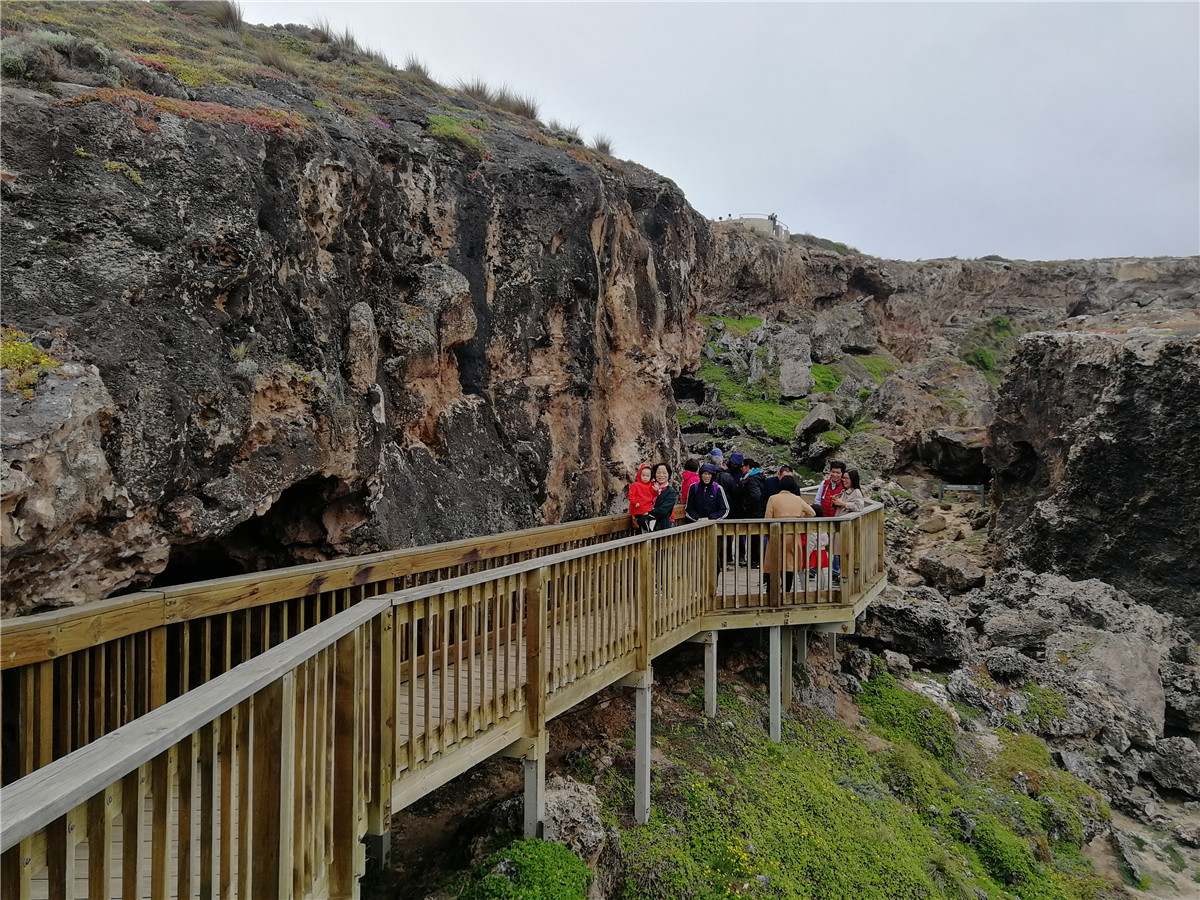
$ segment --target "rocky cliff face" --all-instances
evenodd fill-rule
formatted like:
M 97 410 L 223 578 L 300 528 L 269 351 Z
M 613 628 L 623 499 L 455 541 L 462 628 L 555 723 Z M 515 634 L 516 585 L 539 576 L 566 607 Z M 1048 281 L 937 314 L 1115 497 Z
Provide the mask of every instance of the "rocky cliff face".
M 824 240 L 798 236 L 789 243 L 775 241 L 731 223 L 715 225 L 714 265 L 704 281 L 709 311 L 741 316 L 750 313 L 780 321 L 814 318 L 813 361 L 830 363 L 843 354 L 885 348 L 906 364 L 933 357 L 958 355 L 976 325 L 1001 315 L 1028 331 L 1053 327 L 1070 317 L 1143 309 L 1196 308 L 1200 294 L 1200 258 L 1109 259 L 1038 262 L 991 257 L 974 260 L 940 259 L 911 262 L 876 258 Z
M 1123 333 L 1066 333 L 1033 335 L 1024 339 L 1014 367 L 1004 385 L 989 436 L 987 456 L 993 472 L 994 534 L 1012 556 L 1036 571 L 1055 571 L 1073 578 L 1097 578 L 1128 591 L 1133 597 L 1185 618 L 1193 635 L 1200 636 L 1200 543 L 1200 459 L 1195 448 L 1200 436 L 1200 346 L 1195 321 L 1173 327 L 1135 328 Z
M 643 168 L 540 136 L 529 122 L 415 85 L 374 96 L 366 113 L 324 101 L 319 90 L 253 74 L 254 88 L 215 87 L 179 92 L 190 100 L 64 83 L 38 87 L 4 84 L 4 318 L 65 364 L 42 379 L 30 396 L 4 391 L 4 611 L 92 600 L 163 576 L 173 581 L 509 529 L 601 513 L 639 459 L 670 456 L 679 439 L 670 379 L 696 353 L 694 272 L 706 265 L 707 227 L 671 182 Z M 431 136 L 435 116 L 451 119 L 451 139 Z M 458 139 L 483 133 L 486 150 Z

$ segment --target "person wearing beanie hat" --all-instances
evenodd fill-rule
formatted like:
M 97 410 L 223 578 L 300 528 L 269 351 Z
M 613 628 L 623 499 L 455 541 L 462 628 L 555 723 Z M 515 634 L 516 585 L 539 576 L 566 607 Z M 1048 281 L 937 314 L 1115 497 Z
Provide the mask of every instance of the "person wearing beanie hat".
M 719 466 L 723 464 L 723 451 L 719 448 L 715 447 L 709 452 L 709 457 L 713 464 Z
M 729 458 L 729 465 L 733 467 L 738 467 L 742 466 L 744 459 L 743 454 L 734 451 Z

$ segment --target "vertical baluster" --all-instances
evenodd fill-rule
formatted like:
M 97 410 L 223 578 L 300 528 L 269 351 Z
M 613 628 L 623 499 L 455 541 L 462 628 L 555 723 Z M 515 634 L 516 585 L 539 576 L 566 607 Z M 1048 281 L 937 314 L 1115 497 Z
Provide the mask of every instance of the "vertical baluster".
M 112 810 L 116 787 L 111 785 L 91 798 L 87 803 L 88 877 L 88 898 L 102 898 L 110 896 L 112 867 Z
M 469 617 L 464 619 L 462 626 L 467 638 L 467 664 L 466 668 L 467 686 L 468 734 L 474 734 L 479 728 L 480 718 L 478 712 L 479 689 L 476 677 L 476 634 L 479 618 L 479 587 L 474 585 L 469 588 L 468 601 Z
M 183 738 L 178 745 L 178 782 L 177 852 L 178 868 L 178 890 L 180 896 L 192 896 L 192 854 L 193 796 L 194 752 L 195 742 L 192 735 Z
M 228 900 L 232 897 L 234 884 L 233 864 L 235 859 L 234 848 L 235 837 L 234 824 L 235 808 L 234 777 L 241 777 L 235 755 L 235 734 L 238 712 L 238 706 L 220 716 L 217 734 L 217 753 L 219 780 L 219 805 L 217 868 L 217 895 L 223 900 Z M 227 648 L 230 637 L 226 631 L 225 641 Z
M 213 751 L 216 721 L 203 725 L 195 739 L 197 744 L 197 770 L 199 816 L 198 896 L 206 900 L 210 900 L 213 894 L 213 835 L 215 792 Z M 205 640 L 206 650 L 211 638 L 211 629 L 206 629 Z
M 251 804 L 251 783 L 257 773 L 251 770 L 251 716 L 250 701 L 246 700 L 235 708 L 235 732 L 237 779 L 237 803 L 235 809 L 238 816 L 237 831 L 236 893 L 239 898 L 252 898 L 250 885 L 251 881 L 253 852 L 252 835 L 253 810 Z M 244 646 L 248 646 L 250 621 L 246 619 L 246 634 Z
M 177 747 L 173 746 L 155 758 L 151 764 L 151 790 L 153 799 L 151 853 L 151 895 L 156 898 L 165 898 L 171 896 L 172 881 L 170 819 L 176 788 Z
M 146 864 L 144 839 L 145 809 L 151 768 L 147 763 L 123 777 L 121 785 L 122 795 L 122 897 L 142 898 Z
M 81 900 L 87 895 L 86 886 L 77 883 L 77 851 L 86 821 L 84 808 L 76 808 L 53 822 L 47 829 L 47 865 L 50 900 Z
M 439 674 L 438 684 L 439 688 L 438 704 L 439 714 L 439 747 L 444 753 L 448 738 L 447 702 L 451 687 L 449 680 L 449 623 L 447 613 L 447 597 L 444 593 L 437 596 L 438 617 L 437 615 L 438 634 Z

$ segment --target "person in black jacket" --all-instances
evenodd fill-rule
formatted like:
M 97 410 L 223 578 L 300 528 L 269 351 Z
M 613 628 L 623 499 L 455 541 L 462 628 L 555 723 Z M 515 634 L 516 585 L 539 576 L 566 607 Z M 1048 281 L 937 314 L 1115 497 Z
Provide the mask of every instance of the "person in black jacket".
M 739 480 L 741 475 L 740 465 L 743 457 L 739 454 L 735 453 L 730 455 L 731 467 L 733 458 L 737 458 L 737 468 L 718 468 L 715 479 L 722 489 L 725 495 L 729 510 L 728 518 L 732 519 L 738 517 L 740 494 Z M 726 560 L 726 565 L 731 568 L 734 564 L 735 558 L 734 542 L 731 537 L 722 539 L 723 547 L 719 548 L 719 555 Z M 742 556 L 744 561 L 744 550 Z
M 765 511 L 768 498 L 766 491 L 766 480 L 756 460 L 746 458 L 743 462 L 743 476 L 741 482 L 741 519 L 765 519 Z M 759 568 L 763 543 L 760 538 L 750 539 L 749 565 L 753 568 Z M 747 562 L 744 545 L 738 565 L 746 566 Z

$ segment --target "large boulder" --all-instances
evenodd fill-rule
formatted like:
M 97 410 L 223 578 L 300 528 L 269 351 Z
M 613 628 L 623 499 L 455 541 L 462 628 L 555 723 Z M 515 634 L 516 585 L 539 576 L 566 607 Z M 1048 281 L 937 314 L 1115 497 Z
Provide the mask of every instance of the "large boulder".
M 937 591 L 929 587 L 889 588 L 880 598 L 871 604 L 860 619 L 856 631 L 857 637 L 875 648 L 886 648 L 901 653 L 922 664 L 931 666 L 966 660 L 971 652 L 962 611 L 951 604 Z
M 985 582 L 984 572 L 974 560 L 950 547 L 941 546 L 922 554 L 917 563 L 917 568 L 928 584 L 944 592 L 952 594 L 962 593 L 982 586 Z
M 1124 334 L 1086 333 L 1035 334 L 1024 338 L 1000 397 L 989 433 L 987 462 L 994 471 L 995 540 L 1026 568 L 1064 574 L 1074 579 L 1099 578 L 1156 607 L 1184 617 L 1194 637 L 1200 636 L 1200 535 L 1200 454 L 1195 453 L 1197 398 L 1200 394 L 1200 343 L 1193 326 L 1174 331 L 1169 326 L 1151 334 L 1141 327 Z
M 1200 799 L 1200 751 L 1194 739 L 1182 737 L 1175 737 L 1158 741 L 1149 757 L 1145 770 L 1147 775 L 1163 788 L 1181 793 L 1192 800 Z

